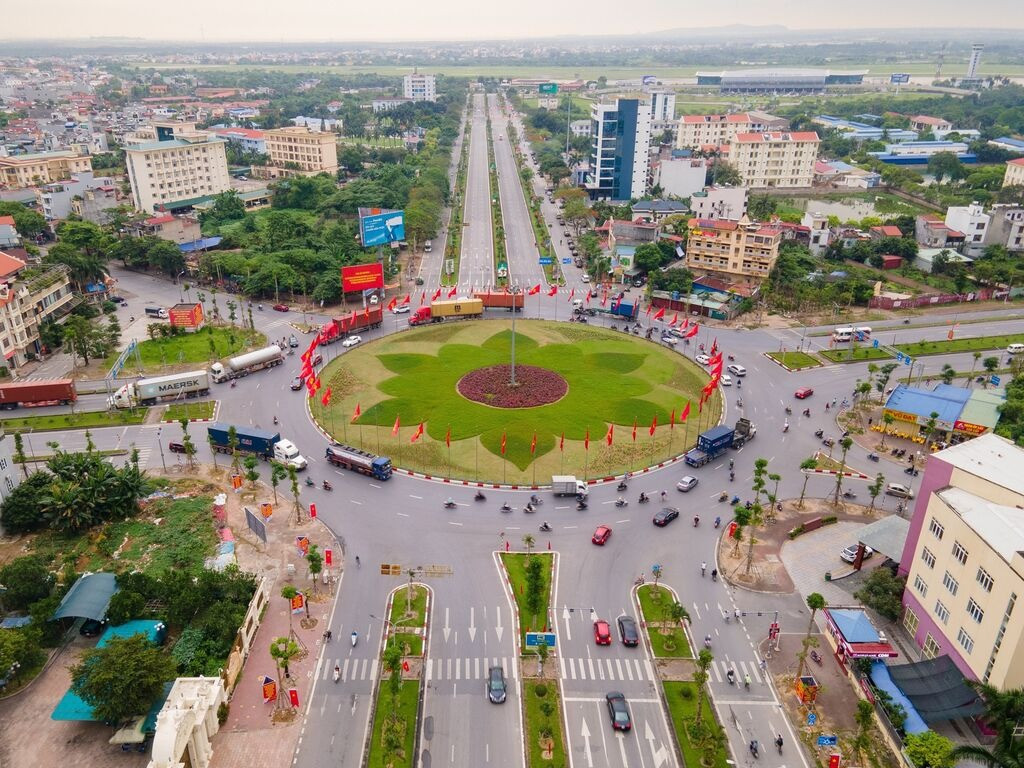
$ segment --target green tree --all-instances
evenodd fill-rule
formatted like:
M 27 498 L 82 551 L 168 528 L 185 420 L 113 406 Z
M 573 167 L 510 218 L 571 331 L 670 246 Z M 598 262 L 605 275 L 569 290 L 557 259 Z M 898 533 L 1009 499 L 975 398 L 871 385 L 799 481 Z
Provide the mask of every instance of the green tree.
M 940 373 L 940 377 L 944 384 L 951 385 L 956 375 L 956 370 L 948 363 L 943 365 Z
M 249 483 L 251 488 L 255 488 L 260 476 L 257 468 L 260 461 L 254 455 L 249 455 L 244 458 L 243 462 L 245 470 L 244 472 L 244 476 Z
M 299 593 L 297 589 L 292 585 L 288 584 L 281 588 L 281 597 L 286 600 L 287 604 L 286 609 L 289 621 L 289 636 L 295 635 L 292 626 L 292 616 L 293 614 L 291 604 L 292 601 Z
M 0 515 L 5 531 L 9 534 L 17 534 L 30 532 L 43 528 L 49 522 L 40 504 L 40 499 L 48 493 L 53 479 L 47 472 L 37 471 L 32 473 L 8 494 L 0 506 Z
M 876 474 L 875 482 L 868 486 L 867 489 L 871 499 L 870 511 L 874 510 L 877 498 L 885 484 L 885 476 L 881 473 Z
M 727 161 L 719 159 L 715 159 L 712 171 L 712 181 L 715 186 L 736 186 L 743 183 L 742 177 L 738 169 L 733 165 Z
M 994 373 L 999 365 L 999 358 L 994 356 L 984 358 L 982 362 L 983 367 L 986 372 L 990 374 Z
M 10 216 L 14 218 L 16 231 L 24 238 L 33 238 L 44 231 L 47 226 L 45 217 L 37 211 L 17 202 L 0 201 L 0 216 Z
M 535 537 L 531 534 L 525 534 L 522 538 L 523 545 L 526 549 L 528 554 L 532 554 L 532 550 L 535 545 Z
M 543 605 L 545 590 L 544 564 L 539 556 L 530 555 L 527 560 L 525 571 L 525 604 L 531 614 L 531 620 L 528 626 L 533 627 L 538 626 L 538 615 Z
M 190 423 L 188 418 L 183 417 L 179 420 L 182 430 L 183 435 L 182 439 L 182 443 L 188 464 L 190 469 L 195 469 L 195 463 L 196 447 L 188 431 Z
M 921 733 L 908 734 L 904 742 L 906 754 L 917 768 L 953 768 L 955 761 L 952 756 L 953 744 L 949 739 L 933 731 L 929 730 Z
M 814 627 L 814 622 L 817 612 L 825 607 L 826 602 L 823 596 L 815 592 L 809 594 L 806 599 L 807 605 L 811 609 L 811 613 L 806 631 L 803 645 L 804 649 L 802 653 L 798 654 L 798 666 L 795 678 L 798 681 L 802 675 L 806 658 L 807 650 L 810 646 L 809 641 L 811 640 Z
M 297 523 L 301 523 L 302 508 L 300 500 L 300 490 L 297 472 L 296 468 L 289 464 L 286 469 L 289 478 L 291 491 L 293 496 L 294 504 L 294 508 Z
M 27 460 L 27 456 L 24 450 L 24 441 L 20 432 L 15 432 L 13 437 L 14 443 L 14 452 L 12 457 L 16 463 L 21 465 L 25 479 L 28 478 Z
M 312 578 L 314 593 L 318 588 L 317 584 L 318 580 L 318 576 L 322 573 L 324 558 L 317 545 L 310 544 L 306 556 L 309 572 Z
M 711 652 L 706 648 L 702 648 L 699 652 L 696 662 L 693 674 L 694 683 L 697 689 L 697 697 L 696 710 L 694 716 L 694 727 L 700 727 L 702 720 L 706 686 L 709 676 L 709 669 L 713 662 L 714 658 Z
M 807 486 L 810 476 L 810 471 L 817 467 L 817 459 L 813 456 L 802 461 L 799 467 L 804 476 L 804 480 L 802 486 L 800 498 L 798 502 L 798 508 L 802 509 L 806 493 Z
M 290 698 L 284 692 L 284 680 L 291 677 L 289 666 L 292 661 L 302 653 L 302 649 L 292 636 L 276 638 L 271 644 L 269 651 L 271 657 L 274 661 L 278 671 L 278 677 L 279 683 L 276 703 L 279 709 L 285 709 L 289 706 Z
M 543 676 L 543 669 L 549 655 L 549 648 L 545 640 L 541 639 L 536 648 L 536 652 L 538 657 L 538 676 Z
M 940 152 L 931 156 L 928 161 L 927 166 L 928 172 L 935 177 L 936 183 L 941 183 L 944 178 L 948 178 L 952 181 L 956 181 L 965 177 L 964 167 L 957 155 L 951 152 Z
M 239 442 L 236 426 L 232 425 L 228 429 L 228 447 L 232 458 L 231 465 L 233 473 L 238 474 L 241 468 L 241 457 L 238 450 Z
M 899 618 L 901 607 L 901 600 L 905 585 L 905 580 L 896 576 L 887 568 L 876 568 L 871 573 L 860 590 L 853 595 L 867 606 L 872 608 L 885 617 L 893 621 Z
M 646 273 L 650 273 L 659 269 L 662 264 L 662 253 L 658 246 L 652 243 L 644 243 L 637 247 L 634 254 L 634 259 L 633 266 L 644 271 Z
M 7 610 L 26 610 L 32 603 L 47 597 L 53 588 L 54 578 L 42 556 L 28 555 L 14 559 L 0 570 L 0 584 L 4 585 L 7 591 L 3 596 L 3 604 Z
M 97 720 L 116 723 L 146 713 L 161 694 L 165 683 L 176 677 L 176 666 L 172 658 L 154 645 L 141 634 L 129 637 L 111 639 L 105 647 L 87 650 L 82 654 L 81 662 L 71 668 L 72 690 L 88 704 Z
M 895 422 L 895 418 L 892 413 L 886 411 L 882 415 L 882 420 L 884 425 L 884 429 L 882 433 L 881 447 L 884 449 L 886 436 L 891 426 Z
M 277 463 L 273 463 L 271 466 L 270 482 L 274 493 L 274 505 L 278 504 L 278 498 L 277 489 L 280 481 L 286 478 L 288 474 L 284 467 Z
M 838 505 L 844 477 L 844 473 L 848 470 L 846 463 L 846 457 L 849 450 L 853 443 L 852 438 L 845 437 L 840 440 L 840 444 L 842 451 L 839 471 L 836 472 L 836 484 L 834 494 L 834 504 Z

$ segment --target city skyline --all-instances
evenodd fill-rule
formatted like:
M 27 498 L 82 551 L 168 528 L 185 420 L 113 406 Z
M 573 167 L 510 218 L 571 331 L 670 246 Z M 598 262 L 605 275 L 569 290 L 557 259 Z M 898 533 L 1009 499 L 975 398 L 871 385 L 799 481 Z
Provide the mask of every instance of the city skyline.
M 263 0 L 248 2 L 244 16 L 232 8 L 184 0 L 173 5 L 143 6 L 123 0 L 108 0 L 101 14 L 82 14 L 81 4 L 70 0 L 55 0 L 47 6 L 14 5 L 5 10 L 5 28 L 0 39 L 73 39 L 125 37 L 156 40 L 284 42 L 322 41 L 385 42 L 500 40 L 570 36 L 647 35 L 666 30 L 703 29 L 736 26 L 784 26 L 795 31 L 890 28 L 965 28 L 957 22 L 962 7 L 949 0 L 915 0 L 895 5 L 878 0 L 867 0 L 858 6 L 859 14 L 852 19 L 844 7 L 823 5 L 812 8 L 800 0 L 767 5 L 749 0 L 735 0 L 716 8 L 715 14 L 693 18 L 696 9 L 672 0 L 651 0 L 643 15 L 623 14 L 621 5 L 610 0 L 574 1 L 560 5 L 556 14 L 543 0 L 525 0 L 512 6 L 486 6 L 466 0 L 446 0 L 432 4 L 393 0 L 385 17 L 367 13 L 352 15 L 352 7 L 324 5 L 313 0 L 293 0 L 284 16 L 270 3 Z M 1024 21 L 1011 0 L 986 0 L 972 8 L 972 19 L 1001 20 L 996 26 L 1005 30 L 1015 25 L 1002 22 L 1017 19 L 1020 27 Z

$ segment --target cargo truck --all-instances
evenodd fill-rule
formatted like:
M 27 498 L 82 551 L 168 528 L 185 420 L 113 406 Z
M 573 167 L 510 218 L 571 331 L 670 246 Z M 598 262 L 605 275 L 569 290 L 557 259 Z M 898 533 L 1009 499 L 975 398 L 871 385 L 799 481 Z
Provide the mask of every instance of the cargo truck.
M 192 398 L 209 393 L 209 374 L 203 370 L 189 372 L 144 379 L 128 383 L 117 390 L 108 400 L 108 406 L 125 410 L 132 407 L 153 405 L 161 400 L 182 397 Z
M 321 334 L 321 346 L 333 343 L 346 335 L 353 335 L 371 329 L 381 327 L 384 309 L 380 306 L 375 306 L 360 312 L 355 312 L 350 315 L 335 317 L 332 324 L 327 324 Z
M 517 293 L 495 292 L 474 292 L 474 298 L 481 300 L 484 309 L 493 308 L 500 308 L 510 312 L 521 312 L 525 304 L 525 294 L 521 292 Z
M 77 400 L 77 396 L 74 381 L 65 379 L 55 379 L 55 380 L 15 382 L 0 384 L 0 409 L 7 410 L 12 410 L 22 406 L 30 407 L 50 405 L 67 405 Z
M 332 444 L 326 447 L 325 458 L 330 464 L 363 474 L 383 481 L 389 479 L 392 474 L 392 464 L 390 458 L 373 454 L 353 447 L 341 444 Z
M 599 306 L 594 308 L 597 313 L 608 314 L 614 316 L 620 316 L 629 320 L 636 320 L 639 313 L 639 301 L 634 304 L 630 304 L 623 301 L 616 300 L 611 302 L 608 307 L 603 307 Z
M 734 431 L 734 436 L 731 448 L 737 449 L 754 438 L 757 431 L 756 426 L 751 423 L 749 419 L 741 418 L 737 421 Z
M 702 466 L 720 455 L 732 445 L 735 433 L 734 429 L 725 425 L 719 425 L 698 435 L 696 447 L 685 454 L 684 459 L 687 464 L 694 467 Z
M 552 477 L 552 492 L 557 496 L 586 496 L 588 493 L 588 485 L 583 481 L 578 479 L 574 476 L 557 475 Z
M 214 381 L 219 383 L 246 376 L 250 373 L 282 364 L 284 360 L 283 352 L 278 345 L 274 344 L 262 349 L 231 358 L 224 363 L 215 363 L 211 366 L 210 373 Z
M 483 301 L 478 298 L 455 298 L 457 299 L 433 301 L 429 307 L 420 307 L 409 319 L 409 325 L 414 326 L 431 322 L 435 323 L 447 320 L 481 317 L 483 313 Z
M 267 460 L 273 460 L 293 467 L 297 470 L 305 469 L 308 465 L 307 461 L 299 452 L 294 443 L 286 439 L 282 439 L 279 433 L 246 426 L 235 426 L 238 453 L 254 455 Z M 208 426 L 208 434 L 211 447 L 218 453 L 232 454 L 229 437 L 230 424 L 216 423 Z

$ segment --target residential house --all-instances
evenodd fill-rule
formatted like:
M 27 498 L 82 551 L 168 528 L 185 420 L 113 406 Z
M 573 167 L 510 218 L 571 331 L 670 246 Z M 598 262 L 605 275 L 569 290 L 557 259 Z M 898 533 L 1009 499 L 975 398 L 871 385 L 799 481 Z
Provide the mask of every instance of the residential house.
M 739 133 L 760 133 L 787 129 L 789 125 L 787 120 L 759 111 L 718 115 L 685 115 L 679 118 L 676 140 L 676 147 L 681 149 L 688 148 L 698 148 L 710 145 L 718 146 L 731 143 Z
M 0 187 L 15 189 L 35 186 L 68 179 L 74 174 L 92 171 L 91 157 L 73 151 L 60 150 L 54 151 L 5 156 L 0 156 Z
M 163 214 L 143 220 L 132 227 L 132 233 L 137 236 L 153 236 L 179 244 L 192 243 L 202 239 L 200 223 L 195 216 L 183 215 Z
M 915 238 L 919 246 L 923 248 L 932 248 L 957 250 L 962 248 L 966 238 L 965 234 L 946 225 L 942 218 L 937 215 L 928 213 L 917 216 L 915 223 Z
M 22 240 L 16 228 L 14 216 L 0 216 L 0 249 L 21 247 Z
M 690 205 L 691 210 L 698 219 L 724 219 L 737 221 L 747 214 L 747 189 L 743 187 L 728 187 L 710 186 L 691 196 Z
M 872 240 L 881 240 L 887 238 L 901 238 L 903 235 L 901 230 L 896 225 L 882 225 L 880 226 L 874 226 L 869 229 L 869 235 Z
M 25 262 L 0 251 L 0 349 L 8 369 L 14 371 L 42 352 L 38 326 L 47 319 L 57 320 L 65 316 L 78 301 L 72 291 L 67 267 L 60 265 L 42 267 L 28 266 Z
M 738 221 L 694 218 L 690 220 L 686 251 L 686 267 L 697 273 L 707 274 L 729 280 L 738 280 L 750 285 L 758 284 L 768 277 L 778 257 L 782 236 L 781 228 L 753 222 L 745 216 Z
M 227 127 L 225 128 L 214 128 L 213 132 L 215 136 L 237 146 L 244 151 L 262 154 L 267 154 L 266 143 L 263 131 L 236 127 Z
M 964 233 L 965 239 L 963 252 L 968 256 L 975 257 L 982 255 L 985 247 L 985 235 L 991 219 L 989 214 L 985 213 L 982 204 L 973 201 L 969 206 L 952 206 L 947 209 L 945 220 L 947 227 Z
M 1006 169 L 1002 186 L 1004 187 L 1013 186 L 1024 186 L 1024 158 L 1015 158 L 1017 159 L 1008 160 L 1006 164 Z
M 1000 245 L 1005 247 L 1010 251 L 1024 251 L 1024 206 L 1013 204 L 995 204 L 989 209 L 988 214 L 990 218 L 983 242 L 986 246 L 993 245 Z
M 808 248 L 812 256 L 821 256 L 827 248 L 830 241 L 830 229 L 827 215 L 815 212 L 804 212 L 800 224 L 809 230 L 808 241 Z
M 660 187 L 663 194 L 683 198 L 690 197 L 704 189 L 706 179 L 707 161 L 702 158 L 681 157 L 668 155 L 664 151 L 661 157 L 651 161 L 652 186 Z
M 96 216 L 100 220 L 93 223 L 104 223 L 101 212 L 118 205 L 115 182 L 112 177 L 105 176 L 96 178 L 92 171 L 74 174 L 70 180 L 38 187 L 35 191 L 39 209 L 48 221 L 57 221 L 66 219 L 75 211 L 74 206 L 77 198 L 84 198 L 89 191 L 101 190 L 99 199 L 94 198 L 95 206 L 89 209 L 91 213 L 95 207 Z
M 689 209 L 682 202 L 671 200 L 641 200 L 631 205 L 631 211 L 634 221 L 638 219 L 648 222 L 658 223 L 670 216 L 686 213 Z
M 919 132 L 933 132 L 937 130 L 952 130 L 953 126 L 950 121 L 940 118 L 924 115 L 918 115 L 910 118 L 910 128 Z

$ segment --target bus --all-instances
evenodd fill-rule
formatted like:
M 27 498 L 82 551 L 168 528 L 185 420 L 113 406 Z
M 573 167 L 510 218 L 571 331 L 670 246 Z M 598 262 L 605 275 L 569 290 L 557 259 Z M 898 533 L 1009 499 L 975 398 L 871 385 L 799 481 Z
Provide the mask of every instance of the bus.
M 837 343 L 846 342 L 853 340 L 859 342 L 869 341 L 871 338 L 872 328 L 864 326 L 862 327 L 841 327 L 835 328 L 832 334 L 832 341 Z

